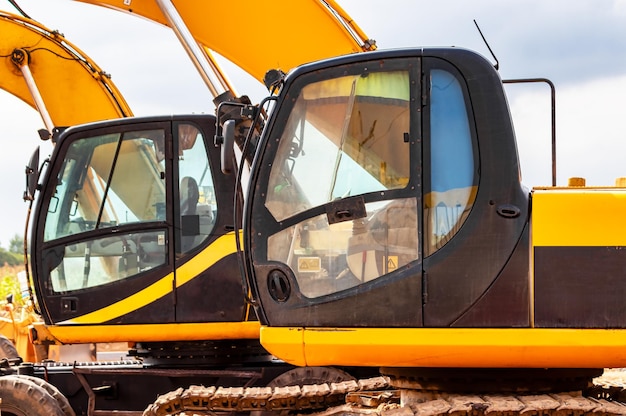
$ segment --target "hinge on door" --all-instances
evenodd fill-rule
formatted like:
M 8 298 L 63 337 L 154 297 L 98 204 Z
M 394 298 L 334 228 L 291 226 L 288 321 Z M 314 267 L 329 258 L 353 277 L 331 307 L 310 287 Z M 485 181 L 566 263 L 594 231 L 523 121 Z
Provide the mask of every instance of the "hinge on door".
M 427 274 L 423 272 L 422 277 L 422 305 L 426 305 L 426 304 L 428 300 L 428 286 L 427 281 L 428 283 Z

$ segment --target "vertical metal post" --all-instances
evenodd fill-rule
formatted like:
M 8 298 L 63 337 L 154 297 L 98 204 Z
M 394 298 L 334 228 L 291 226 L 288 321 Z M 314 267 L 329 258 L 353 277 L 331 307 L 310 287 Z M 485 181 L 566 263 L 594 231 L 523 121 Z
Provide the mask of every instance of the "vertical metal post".
M 213 56 L 196 42 L 171 0 L 156 0 L 157 4 L 189 56 L 214 98 L 227 91 L 231 91 L 235 95 L 235 91 L 215 60 Z
M 529 78 L 525 79 L 516 79 L 504 80 L 501 82 L 510 84 L 519 83 L 546 83 L 550 87 L 551 93 L 551 148 L 552 170 L 552 186 L 555 187 L 557 180 L 556 151 L 556 94 L 553 82 L 545 78 Z

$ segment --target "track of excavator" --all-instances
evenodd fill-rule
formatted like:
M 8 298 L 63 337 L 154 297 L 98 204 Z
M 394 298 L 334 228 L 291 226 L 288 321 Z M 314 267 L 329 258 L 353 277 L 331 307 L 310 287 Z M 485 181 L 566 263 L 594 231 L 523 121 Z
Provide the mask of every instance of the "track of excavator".
M 626 394 L 623 386 L 626 381 L 626 371 L 621 370 L 607 370 L 581 390 L 549 392 L 517 392 L 507 393 L 495 390 L 491 393 L 451 393 L 440 390 L 415 390 L 396 387 L 403 384 L 393 377 L 383 376 L 361 380 L 298 386 L 233 388 L 192 386 L 187 389 L 179 389 L 161 396 L 145 410 L 144 416 L 179 415 L 192 416 L 213 415 L 217 412 L 238 412 L 265 411 L 295 414 L 302 413 L 315 416 L 352 415 L 408 416 L 415 415 L 505 415 L 509 416 L 524 415 L 626 415 Z M 475 385 L 467 391 L 481 389 Z

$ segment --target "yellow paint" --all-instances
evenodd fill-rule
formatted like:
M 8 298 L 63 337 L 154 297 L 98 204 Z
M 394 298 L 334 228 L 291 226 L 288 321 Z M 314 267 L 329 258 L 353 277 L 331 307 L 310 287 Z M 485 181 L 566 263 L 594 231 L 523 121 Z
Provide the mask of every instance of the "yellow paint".
M 146 288 L 121 300 L 99 310 L 58 323 L 60 325 L 98 324 L 111 321 L 143 307 L 172 292 L 173 286 L 174 274 L 170 273 Z M 219 238 L 179 268 L 176 273 L 176 288 L 180 287 L 199 275 L 203 271 L 212 266 L 218 261 L 236 251 L 235 234 L 231 232 Z
M 318 0 L 300 0 L 295 8 L 292 2 L 284 0 L 268 0 L 261 2 L 254 0 L 240 0 L 235 10 L 231 1 L 194 1 L 174 0 L 173 4 L 195 39 L 204 47 L 225 57 L 260 81 L 269 69 L 281 69 L 286 72 L 298 65 L 321 59 L 363 51 L 361 45 L 367 38 L 363 32 L 338 4 L 333 0 L 325 0 L 346 22 L 356 34 L 360 41 L 355 40 L 347 30 L 337 22 L 336 15 L 332 13 Z M 155 1 L 93 0 L 80 0 L 86 3 L 93 4 L 137 15 L 162 24 L 168 24 Z M 264 39 L 278 39 L 269 47 L 265 47 L 251 34 L 262 33 Z M 207 25 L 207 16 L 223 16 L 223 18 L 211 19 L 211 23 Z M 233 30 L 233 24 L 247 29 L 242 31 Z
M 532 198 L 532 246 L 626 246 L 626 216 L 621 214 L 626 211 L 626 190 L 617 188 L 559 188 L 533 189 Z
M 34 324 L 31 331 L 36 332 L 36 343 L 51 342 L 57 344 L 72 344 L 110 342 L 145 342 L 178 341 L 221 340 L 236 339 L 257 339 L 259 335 L 259 322 L 214 322 L 212 323 L 178 323 L 156 324 L 116 325 L 97 325 L 65 326 L 57 325 L 47 326 L 42 323 Z
M 177 269 L 176 278 L 176 287 L 178 288 L 187 283 L 208 268 L 212 266 L 220 260 L 236 252 L 236 246 L 235 233 L 231 232 L 220 237 L 199 253 L 190 260 Z
M 85 54 L 61 35 L 32 20 L 0 11 L 0 30 L 2 34 L 2 45 L 0 53 L 5 56 L 10 55 L 14 49 L 23 49 L 31 52 L 29 67 L 38 89 L 52 121 L 55 126 L 66 126 L 101 120 L 130 116 L 132 112 L 119 91 L 109 78 L 102 76 L 103 71 Z M 35 109 L 36 105 L 20 70 L 7 58 L 3 58 L 3 63 L 0 67 L 0 88 L 12 94 Z
M 626 366 L 626 355 L 623 350 L 626 343 L 626 330 L 590 329 L 540 329 L 534 328 L 512 329 L 489 328 L 485 329 L 435 328 L 331 328 L 306 329 L 299 328 L 261 327 L 261 344 L 275 356 L 292 364 L 314 366 L 336 365 L 416 367 L 541 368 L 547 367 L 564 368 L 598 368 Z

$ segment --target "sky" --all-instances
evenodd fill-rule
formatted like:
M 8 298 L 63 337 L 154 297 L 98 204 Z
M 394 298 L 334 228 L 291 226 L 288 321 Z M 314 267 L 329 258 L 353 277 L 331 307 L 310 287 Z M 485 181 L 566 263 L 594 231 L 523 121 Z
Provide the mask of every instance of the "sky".
M 550 79 L 556 85 L 557 185 L 565 185 L 569 176 L 585 177 L 590 186 L 612 185 L 617 177 L 626 176 L 626 106 L 623 102 L 626 95 L 626 0 L 475 0 L 469 1 L 455 0 L 337 0 L 370 38 L 375 39 L 379 48 L 430 46 L 456 46 L 475 50 L 494 62 L 474 24 L 476 20 L 498 60 L 502 79 L 541 77 Z M 172 31 L 165 27 L 136 17 L 70 0 L 17 0 L 22 9 L 34 19 L 51 29 L 57 29 L 108 73 L 137 116 L 188 113 L 213 113 L 212 98 Z M 0 193 L 3 197 L 0 214 L 0 246 L 6 249 L 15 234 L 23 235 L 28 206 L 22 199 L 24 187 L 24 167 L 36 146 L 41 144 L 36 131 L 44 125 L 36 111 L 4 91 L 0 91 L 0 140 L 4 141 L 0 155 Z M 523 183 L 529 187 L 551 185 L 550 122 L 550 92 L 545 84 L 507 86 L 507 92 L 517 136 Z M 265 94 L 265 89 L 234 66 L 225 64 L 225 68 L 238 93 L 247 94 L 257 103 Z M 214 18 L 232 18 L 234 30 L 246 30 L 235 22 L 237 14 L 244 11 L 233 9 L 232 17 L 207 16 L 207 25 Z M 0 0 L 0 9 L 18 14 L 7 0 Z M 48 145 L 42 144 L 42 158 L 49 153 Z M 271 48 L 275 39 L 260 42 Z M 296 7 L 299 0 L 293 0 L 290 4 Z

